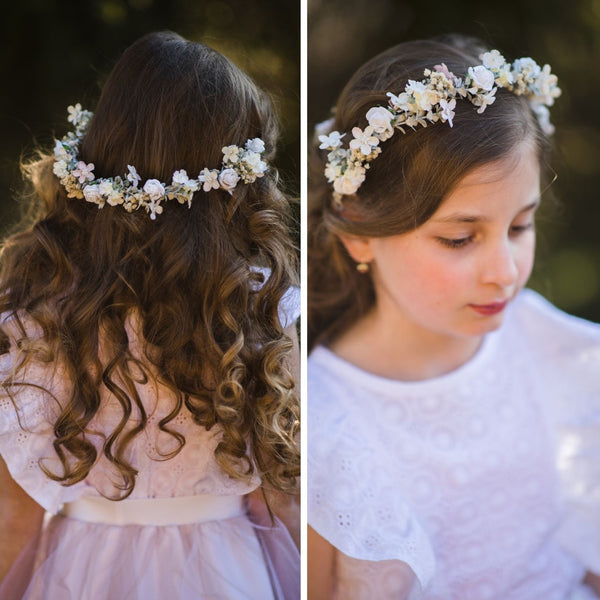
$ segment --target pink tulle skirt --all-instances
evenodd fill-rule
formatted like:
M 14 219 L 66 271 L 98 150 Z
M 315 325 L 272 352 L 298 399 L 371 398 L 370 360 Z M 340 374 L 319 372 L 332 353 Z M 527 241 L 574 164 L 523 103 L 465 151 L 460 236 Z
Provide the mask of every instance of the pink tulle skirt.
M 162 526 L 144 525 L 111 525 L 83 521 L 58 515 L 47 518 L 40 536 L 27 547 L 0 586 L 0 599 L 5 600 L 176 600 L 180 599 L 199 600 L 297 600 L 300 595 L 299 554 L 288 532 L 278 520 L 273 526 L 244 514 L 230 518 L 191 524 Z

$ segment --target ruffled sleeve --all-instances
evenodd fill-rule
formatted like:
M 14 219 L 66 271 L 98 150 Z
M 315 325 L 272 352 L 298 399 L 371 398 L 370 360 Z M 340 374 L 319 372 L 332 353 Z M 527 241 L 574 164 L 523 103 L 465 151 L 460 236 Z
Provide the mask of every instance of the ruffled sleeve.
M 347 556 L 364 561 L 400 560 L 410 567 L 418 579 L 421 589 L 427 586 L 434 574 L 435 560 L 430 541 L 414 510 L 399 494 L 385 463 L 390 458 L 377 447 L 376 432 L 372 426 L 364 427 L 353 413 L 352 406 L 340 399 L 339 394 L 343 389 L 322 374 L 318 366 L 309 364 L 308 457 L 308 521 L 318 534 Z
M 557 534 L 557 539 L 563 548 L 580 561 L 589 570 L 600 575 L 600 326 L 563 313 L 533 292 L 526 292 L 520 316 L 521 327 L 536 344 L 528 350 L 541 356 L 539 364 L 544 365 L 539 382 L 544 391 L 542 396 L 555 437 L 559 478 L 565 509 L 563 523 Z
M 53 431 L 51 416 L 54 398 L 47 390 L 51 388 L 53 366 L 29 365 L 22 376 L 23 380 L 36 384 L 12 386 L 10 394 L 0 385 L 0 454 L 4 460 L 14 480 L 39 504 L 51 513 L 56 513 L 67 496 L 75 495 L 77 490 L 65 488 L 45 475 L 39 465 L 40 458 L 46 460 L 45 465 L 60 472 L 55 452 L 52 447 Z M 14 357 L 12 352 L 0 356 L 0 379 L 3 380 L 12 372 Z
M 69 396 L 67 379 L 57 362 L 46 363 L 34 359 L 18 372 L 17 379 L 27 384 L 14 384 L 7 389 L 0 384 L 0 454 L 5 462 L 12 477 L 28 495 L 50 513 L 58 512 L 62 504 L 82 496 L 86 486 L 83 482 L 67 487 L 47 477 L 40 467 L 40 462 L 54 473 L 62 473 L 62 466 L 53 447 L 54 433 L 53 425 L 60 410 L 58 398 Z M 11 351 L 0 356 L 0 382 L 10 381 L 15 367 L 16 355 L 14 349 L 21 334 L 14 322 L 2 315 L 0 321 L 4 330 L 13 341 Z M 22 320 L 30 340 L 41 337 L 42 331 L 24 316 Z

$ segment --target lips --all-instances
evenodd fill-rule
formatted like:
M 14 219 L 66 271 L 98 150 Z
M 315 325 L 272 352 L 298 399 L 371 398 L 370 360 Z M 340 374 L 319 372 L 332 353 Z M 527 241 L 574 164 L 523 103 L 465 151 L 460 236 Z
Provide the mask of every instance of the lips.
M 489 316 L 497 314 L 503 311 L 507 304 L 509 300 L 503 300 L 505 301 L 486 304 L 468 304 L 475 312 L 485 316 Z

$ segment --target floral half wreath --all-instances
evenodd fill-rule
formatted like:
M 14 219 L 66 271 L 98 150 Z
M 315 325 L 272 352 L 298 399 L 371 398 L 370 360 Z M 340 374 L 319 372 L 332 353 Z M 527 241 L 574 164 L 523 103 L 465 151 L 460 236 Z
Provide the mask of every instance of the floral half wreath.
M 193 194 L 201 188 L 206 192 L 215 189 L 223 189 L 232 194 L 239 181 L 248 184 L 263 176 L 267 169 L 267 164 L 260 158 L 265 149 L 264 143 L 260 138 L 248 139 L 244 148 L 233 145 L 222 147 L 223 157 L 221 170 L 203 168 L 196 179 L 190 179 L 185 170 L 174 171 L 170 185 L 151 178 L 140 187 L 141 178 L 134 166 L 128 165 L 128 172 L 124 177 L 96 178 L 93 172 L 95 167 L 93 163 L 86 164 L 78 159 L 78 150 L 92 116 L 92 112 L 83 109 L 79 103 L 68 107 L 68 119 L 75 127 L 75 131 L 70 132 L 60 140 L 56 140 L 54 152 L 55 159 L 53 171 L 67 191 L 68 197 L 83 199 L 96 204 L 101 208 L 107 203 L 112 206 L 122 205 L 129 213 L 144 207 L 153 220 L 163 212 L 162 201 L 175 199 L 181 204 L 187 203 L 190 208 Z
M 446 122 L 452 127 L 457 99 L 468 99 L 482 114 L 488 105 L 494 102 L 497 89 L 502 88 L 527 97 L 544 133 L 550 135 L 555 130 L 550 122 L 548 108 L 561 93 L 556 76 L 551 73 L 549 64 L 541 68 L 532 58 L 520 58 L 510 65 L 497 50 L 492 50 L 479 56 L 484 64 L 469 68 L 464 81 L 451 73 L 444 63 L 424 71 L 425 80 L 417 81 L 409 80 L 403 93 L 397 96 L 388 91 L 389 107 L 372 107 L 366 114 L 368 125 L 363 131 L 358 126 L 352 129 L 353 138 L 347 150 L 342 148 L 342 139 L 345 135 L 331 129 L 333 118 L 317 126 L 321 149 L 330 150 L 324 174 L 334 188 L 333 198 L 336 205 L 340 208 L 342 195 L 354 195 L 364 181 L 369 164 L 382 152 L 379 143 L 392 137 L 396 128 L 405 134 L 405 127 L 415 128 L 419 125 L 427 127 L 429 123 Z

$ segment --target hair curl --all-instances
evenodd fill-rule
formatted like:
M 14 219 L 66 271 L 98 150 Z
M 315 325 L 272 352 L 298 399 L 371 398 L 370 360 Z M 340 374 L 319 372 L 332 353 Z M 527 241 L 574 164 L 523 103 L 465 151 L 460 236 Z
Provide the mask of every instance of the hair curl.
M 327 153 L 313 148 L 310 163 L 308 226 L 308 351 L 320 343 L 329 344 L 369 310 L 376 301 L 372 278 L 358 273 L 338 235 L 381 237 L 404 233 L 417 228 L 430 218 L 444 199 L 467 173 L 478 167 L 505 157 L 521 142 L 529 139 L 533 141 L 541 161 L 549 151 L 549 143 L 525 99 L 503 89 L 498 89 L 495 103 L 479 115 L 470 103 L 458 101 L 453 128 L 442 122 L 397 135 L 382 144 L 382 155 L 371 163 L 365 180 L 356 194 L 344 197 L 342 210 L 338 210 L 332 202 L 332 188 L 323 175 Z M 469 66 L 479 64 L 478 55 L 486 50 L 479 41 L 456 34 L 431 39 L 406 42 L 393 47 L 372 59 L 359 68 L 342 91 L 335 109 L 333 131 L 348 132 L 355 126 L 367 127 L 366 112 L 373 106 L 388 104 L 387 92 L 400 93 L 410 79 L 421 81 L 424 69 L 443 63 L 459 77 L 465 77 Z
M 198 426 L 223 430 L 214 456 L 224 473 L 241 480 L 258 471 L 264 484 L 283 491 L 295 490 L 299 467 L 298 435 L 299 401 L 288 363 L 292 344 L 283 330 L 278 311 L 283 294 L 297 282 L 296 252 L 289 235 L 289 200 L 278 188 L 275 169 L 251 185 L 237 186 L 232 195 L 220 190 L 196 193 L 190 208 L 169 202 L 156 222 L 144 212 L 128 213 L 118 207 L 101 209 L 82 200 L 69 199 L 52 171 L 53 157 L 43 154 L 24 169 L 33 189 L 27 226 L 4 242 L 0 275 L 0 312 L 16 323 L 20 332 L 16 340 L 0 327 L 0 353 L 17 343 L 20 355 L 16 374 L 3 384 L 8 391 L 23 383 L 16 378 L 32 360 L 61 361 L 71 385 L 70 396 L 62 405 L 54 426 L 54 449 L 62 464 L 62 474 L 44 468 L 48 477 L 69 486 L 86 478 L 97 458 L 97 450 L 85 435 L 107 389 L 119 401 L 122 411 L 119 425 L 106 436 L 103 453 L 120 472 L 119 499 L 127 497 L 134 488 L 137 470 L 126 458 L 129 444 L 146 426 L 147 417 L 135 384 L 154 377 L 173 391 L 177 399 L 172 412 L 160 422 L 160 429 L 176 439 L 175 456 L 186 442 L 183 436 L 168 426 L 186 405 Z M 269 100 L 244 73 L 216 51 L 168 32 L 146 35 L 124 52 L 106 83 L 81 148 L 80 159 L 95 164 L 97 176 L 115 176 L 134 164 L 143 177 L 167 181 L 177 168 L 192 173 L 221 164 L 221 147 L 256 137 L 264 139 L 266 160 L 274 155 L 278 127 Z M 141 360 L 132 354 L 124 321 L 134 313 L 145 344 Z M 23 314 L 44 332 L 41 342 L 28 334 Z M 125 429 L 133 410 L 142 415 L 138 425 Z M 266 279 L 257 266 L 271 271 Z

